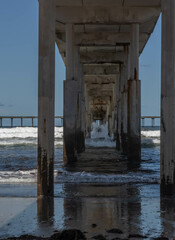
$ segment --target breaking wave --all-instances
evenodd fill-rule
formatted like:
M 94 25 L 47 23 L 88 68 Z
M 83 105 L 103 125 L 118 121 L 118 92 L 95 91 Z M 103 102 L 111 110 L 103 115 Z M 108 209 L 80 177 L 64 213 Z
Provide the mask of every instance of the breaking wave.
M 142 147 L 151 147 L 160 146 L 160 130 L 155 130 L 149 129 L 147 130 L 143 130 L 141 131 L 142 141 Z
M 15 128 L 0 128 L 0 146 L 12 146 L 31 145 L 36 146 L 37 142 L 37 128 L 35 127 L 17 127 Z M 115 146 L 115 141 L 113 141 L 113 136 L 111 137 L 108 136 L 108 126 L 107 124 L 103 125 L 99 125 L 95 123 L 92 124 L 91 138 L 87 138 L 86 141 L 86 146 L 89 147 L 110 147 L 114 148 Z M 144 147 L 148 147 L 159 146 L 160 144 L 160 130 L 155 130 L 149 129 L 147 130 L 142 130 L 141 134 L 142 136 L 142 146 Z M 63 144 L 62 137 L 63 139 L 63 127 L 55 127 L 55 145 L 58 146 L 62 146 Z
M 14 128 L 0 128 L 0 146 L 1 160 L 0 183 L 36 183 L 37 179 L 36 162 L 37 129 L 36 127 L 18 127 Z M 112 174 L 92 172 L 86 172 L 80 169 L 76 172 L 67 171 L 63 168 L 62 157 L 62 150 L 59 146 L 63 145 L 63 127 L 55 127 L 55 143 L 56 147 L 55 176 L 55 183 L 126 183 L 158 183 L 158 175 L 155 170 L 156 174 L 152 173 L 151 175 L 143 172 L 128 172 L 125 174 Z M 108 124 L 102 125 L 92 124 L 91 138 L 86 139 L 86 146 L 89 147 L 98 147 L 96 148 L 104 147 L 115 148 L 115 141 L 113 141 L 113 136 L 109 137 L 108 134 Z M 152 129 L 144 129 L 142 132 L 142 147 L 144 147 L 145 155 L 144 157 L 146 160 L 151 158 L 150 152 L 153 146 L 159 146 L 160 142 L 160 131 Z M 158 164 L 158 161 L 156 157 L 153 164 Z M 36 146 L 34 148 L 30 146 Z
M 103 174 L 83 172 L 78 172 L 62 171 L 62 172 L 55 170 L 54 177 L 55 175 L 55 183 L 108 183 L 158 183 L 158 177 L 154 176 L 154 175 L 150 177 L 149 174 L 137 173 L 132 173 L 132 172 L 125 175 L 126 174 Z M 0 171 L 0 183 L 4 183 L 8 184 L 13 183 L 36 183 L 37 181 L 37 170 L 33 169 L 35 170 L 23 171 L 20 170 L 16 171 Z
M 0 128 L 0 146 L 13 146 L 30 145 L 34 145 L 34 147 L 37 143 L 37 128 L 35 127 L 17 127 L 13 128 Z M 55 145 L 63 145 L 62 139 L 63 137 L 63 127 L 55 127 Z

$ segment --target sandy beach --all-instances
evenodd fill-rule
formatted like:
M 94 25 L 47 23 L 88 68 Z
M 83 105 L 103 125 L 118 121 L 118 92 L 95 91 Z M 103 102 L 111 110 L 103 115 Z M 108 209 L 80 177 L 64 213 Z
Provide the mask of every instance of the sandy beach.
M 116 152 L 110 140 L 103 140 L 96 141 L 92 139 L 87 142 L 88 146 L 85 153 L 81 155 L 80 160 L 72 165 L 65 167 L 63 163 L 62 142 L 62 129 L 56 127 L 55 168 L 54 176 L 55 178 L 55 191 L 53 199 L 37 199 L 36 168 L 36 155 L 37 133 L 36 128 L 17 128 L 12 131 L 9 129 L 1 129 L 0 161 L 1 162 L 0 179 L 0 238 L 2 239 L 29 234 L 42 237 L 49 237 L 57 231 L 61 231 L 71 229 L 78 229 L 82 231 L 87 239 L 105 239 L 109 240 L 124 239 L 138 239 L 141 237 L 147 239 L 157 238 L 161 236 L 171 239 L 175 238 L 175 203 L 173 199 L 160 197 L 159 175 L 160 131 L 157 129 L 150 129 L 142 131 L 142 161 L 137 165 L 129 163 L 125 157 Z M 107 143 L 110 147 L 106 148 L 103 146 Z
M 175 237 L 175 217 L 174 212 L 175 204 L 173 199 L 160 199 L 159 184 L 125 184 L 115 185 L 111 184 L 107 185 L 97 184 L 55 184 L 55 190 L 60 196 L 49 200 L 36 198 L 36 184 L 28 184 L 26 185 L 1 185 L 0 188 L 1 195 L 0 200 L 0 238 L 3 239 L 9 237 L 18 236 L 28 234 L 44 237 L 48 237 L 56 231 L 61 231 L 65 229 L 80 229 L 88 239 L 101 234 L 107 239 L 127 239 L 129 235 L 134 236 L 138 235 L 146 237 L 148 239 L 164 236 L 170 239 Z M 120 229 L 122 233 L 109 233 L 109 229 Z M 138 239 L 138 237 L 133 237 L 133 239 Z

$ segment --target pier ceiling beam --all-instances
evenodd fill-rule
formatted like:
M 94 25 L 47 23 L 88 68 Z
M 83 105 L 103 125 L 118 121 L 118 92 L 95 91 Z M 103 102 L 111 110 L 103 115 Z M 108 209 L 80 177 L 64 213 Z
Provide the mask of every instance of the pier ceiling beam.
M 124 46 L 129 44 L 121 44 L 123 45 L 119 44 L 121 45 L 109 46 L 105 46 L 107 45 L 101 46 L 80 46 L 80 53 L 93 53 L 95 52 L 100 53 L 98 52 L 103 53 L 110 53 L 123 52 L 124 50 Z
M 129 33 L 130 31 L 130 24 L 90 24 L 78 23 L 74 25 L 74 29 L 75 33 L 87 33 L 100 32 L 125 33 Z M 150 34 L 153 32 L 154 28 L 159 16 L 157 16 L 152 18 L 148 21 L 140 24 L 140 33 L 146 33 Z M 58 21 L 56 21 L 56 32 L 66 33 L 65 32 L 65 24 Z
M 123 52 L 119 52 L 117 53 L 96 53 L 92 54 L 92 53 L 81 54 L 80 59 L 81 63 L 85 64 L 90 63 L 121 63 L 125 61 L 125 54 Z
M 92 105 L 105 105 L 109 103 L 111 98 L 111 96 L 100 96 L 96 95 L 98 96 L 89 96 L 89 103 Z
M 84 64 L 83 67 L 84 75 L 114 75 L 119 74 L 119 65 L 121 64 Z
M 160 7 L 161 1 L 161 0 L 125 0 L 126 1 L 120 0 L 107 0 L 109 1 L 103 0 L 73 0 L 75 1 L 69 0 L 56 0 L 56 4 L 58 7 L 69 6 L 75 6 L 79 7 L 88 6 L 94 7 L 92 6 L 106 6 L 106 7 L 110 5 L 110 6 L 117 7 L 122 7 L 120 6 L 126 7 L 130 6 L 131 7 Z
M 96 7 L 90 6 L 92 7 L 74 7 L 76 6 L 68 7 L 57 7 L 56 10 L 56 19 L 58 22 L 67 23 L 71 22 L 72 23 L 89 23 L 114 24 L 124 24 L 139 23 L 143 23 L 149 21 L 154 17 L 159 16 L 161 11 L 160 7 L 146 7 L 148 6 L 142 7 L 119 7 L 115 8 L 113 7 L 108 4 L 109 5 L 104 7 L 102 6 Z
M 102 84 L 100 84 L 96 83 L 98 84 L 88 83 L 86 85 L 88 90 L 98 90 L 96 91 L 103 90 L 101 91 L 105 90 L 108 91 L 112 91 L 114 87 L 114 83 Z
M 113 91 L 111 90 L 99 89 L 98 93 L 96 89 L 91 89 L 89 90 L 88 91 L 89 96 L 93 96 L 97 97 L 97 98 L 101 96 L 102 98 L 105 97 L 111 96 L 112 98 L 113 94 Z
M 75 43 L 76 45 L 88 47 L 89 46 L 112 46 L 129 44 L 130 42 L 130 33 L 115 33 L 99 32 L 95 32 L 93 33 L 76 33 L 75 36 Z M 65 33 L 58 32 L 57 31 L 56 36 L 60 41 L 65 42 L 66 40 L 66 38 Z M 145 42 L 150 35 L 150 33 L 141 33 L 140 36 L 140 42 Z
M 99 84 L 99 85 L 102 84 L 106 84 L 106 85 L 111 83 L 115 83 L 116 79 L 116 75 L 84 75 L 84 83 L 89 84 L 96 84 L 94 85 Z

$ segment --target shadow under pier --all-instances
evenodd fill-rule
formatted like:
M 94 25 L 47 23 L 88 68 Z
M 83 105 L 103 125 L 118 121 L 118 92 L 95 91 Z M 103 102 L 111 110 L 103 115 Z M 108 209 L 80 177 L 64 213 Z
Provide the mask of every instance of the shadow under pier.
M 109 173 L 107 174 L 114 173 L 123 173 L 127 172 L 128 166 L 128 162 L 126 157 L 120 154 L 113 148 L 87 148 L 84 152 L 78 155 L 78 159 L 76 162 L 67 164 L 66 167 L 67 171 L 79 172 L 81 171 L 95 173 L 93 172 L 100 173 Z

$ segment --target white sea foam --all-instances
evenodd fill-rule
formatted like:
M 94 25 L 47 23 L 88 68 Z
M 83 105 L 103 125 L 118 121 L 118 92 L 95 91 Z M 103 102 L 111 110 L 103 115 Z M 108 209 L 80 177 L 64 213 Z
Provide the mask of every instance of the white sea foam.
M 160 130 L 152 130 L 148 129 L 150 130 L 144 130 L 141 132 L 142 140 L 142 146 L 151 147 L 155 146 L 159 146 L 160 144 Z
M 146 138 L 142 138 L 141 142 L 142 144 L 142 146 L 152 147 L 155 146 L 159 146 L 160 144 L 160 139 Z
M 62 169 L 58 171 L 55 170 L 55 182 L 60 183 L 67 183 L 71 182 L 82 183 L 135 183 L 140 182 L 149 183 L 153 183 L 158 181 L 156 177 L 152 175 L 140 173 L 114 174 L 102 174 L 82 172 L 68 172 Z M 37 145 L 37 127 L 17 127 L 15 128 L 0 128 L 0 146 L 21 145 Z M 92 126 L 91 139 L 86 139 L 86 147 L 115 147 L 115 142 L 112 138 L 108 136 L 108 125 L 103 125 L 93 124 Z M 26 170 L 10 171 L 0 171 L 0 183 L 36 183 L 37 179 L 37 173 L 36 169 L 32 170 Z M 160 131 L 149 130 L 145 131 L 145 129 L 142 133 L 142 146 L 146 146 L 151 147 L 160 144 Z M 63 145 L 63 127 L 55 127 L 55 145 Z M 15 156 L 14 159 L 15 162 Z
M 0 183 L 35 183 L 37 178 L 36 175 L 37 177 L 37 171 L 35 170 L 31 170 L 29 171 L 25 170 L 23 171 L 19 170 L 17 171 L 0 171 Z
M 156 138 L 160 138 L 160 130 L 151 130 L 145 131 L 146 130 L 142 131 L 141 132 L 142 137 Z
M 114 148 L 116 145 L 115 141 L 113 141 L 109 139 L 108 140 L 104 139 L 86 139 L 86 146 L 89 147 L 94 147 L 94 148 L 96 147 L 101 148 L 103 147 Z
M 102 174 L 83 172 L 69 172 L 67 171 L 59 172 L 55 170 L 54 174 L 55 178 L 55 183 L 157 183 L 159 179 L 155 176 L 150 177 L 149 175 L 144 175 L 141 173 L 116 174 Z M 20 171 L 0 171 L 0 183 L 12 184 L 15 183 L 36 183 L 37 181 L 37 171 L 35 170 L 28 170 L 24 171 L 18 170 Z
M 37 128 L 35 127 L 17 127 L 13 128 L 0 128 L 0 146 L 26 145 L 36 145 L 37 143 Z M 108 124 L 102 125 L 98 125 L 95 121 L 92 125 L 91 138 L 87 139 L 86 140 L 86 146 L 89 147 L 115 147 L 115 141 L 113 141 L 113 138 L 108 136 Z M 141 132 L 142 136 L 142 145 L 145 146 L 149 146 L 160 145 L 160 131 L 158 130 L 144 130 Z M 63 127 L 55 127 L 55 145 L 59 146 L 59 145 L 63 146 Z
M 14 128 L 0 128 L 0 139 L 2 139 L 7 138 L 5 139 L 12 138 L 37 138 L 37 132 L 38 132 L 36 127 L 16 127 Z M 58 138 L 62 138 L 63 134 L 63 127 L 55 127 L 55 137 Z
M 112 148 L 116 146 L 115 141 L 113 141 L 113 138 L 108 135 L 108 123 L 99 125 L 98 122 L 93 122 L 92 125 L 91 138 L 87 138 L 86 141 L 86 146 L 89 147 L 107 147 Z
M 22 145 L 36 145 L 37 143 L 37 132 L 38 132 L 36 127 L 17 127 L 13 128 L 0 128 L 0 146 L 5 146 Z M 55 127 L 55 145 L 63 145 L 62 139 L 63 137 L 63 127 Z
M 108 136 L 108 123 L 99 125 L 97 122 L 93 122 L 92 124 L 91 139 L 99 139 L 103 138 L 101 139 L 105 139 L 107 140 L 111 138 Z

